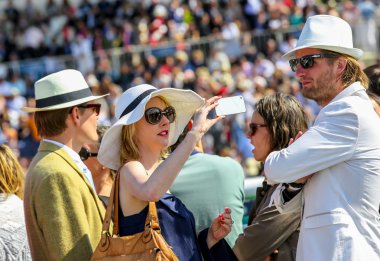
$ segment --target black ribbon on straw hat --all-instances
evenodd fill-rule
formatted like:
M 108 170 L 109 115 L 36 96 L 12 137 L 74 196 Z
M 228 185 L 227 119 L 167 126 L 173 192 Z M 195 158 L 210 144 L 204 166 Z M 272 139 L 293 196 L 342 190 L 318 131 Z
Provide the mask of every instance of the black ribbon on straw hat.
M 48 111 L 62 109 L 80 105 L 100 98 L 109 95 L 107 94 L 96 96 L 93 95 L 90 88 L 84 78 L 81 72 L 73 69 L 66 69 L 48 75 L 35 82 L 34 87 L 36 106 L 34 107 L 24 107 L 22 111 L 29 112 Z
M 147 90 L 142 93 L 131 102 L 125 109 L 120 116 L 121 119 L 124 115 L 126 115 L 135 109 L 140 103 L 140 102 L 150 94 L 155 91 L 157 90 L 153 89 L 150 89 L 148 90 Z
M 92 93 L 89 88 L 88 88 L 68 93 L 65 93 L 60 95 L 54 96 L 49 97 L 40 99 L 36 99 L 36 106 L 39 108 L 46 107 L 54 105 L 68 102 L 92 96 Z

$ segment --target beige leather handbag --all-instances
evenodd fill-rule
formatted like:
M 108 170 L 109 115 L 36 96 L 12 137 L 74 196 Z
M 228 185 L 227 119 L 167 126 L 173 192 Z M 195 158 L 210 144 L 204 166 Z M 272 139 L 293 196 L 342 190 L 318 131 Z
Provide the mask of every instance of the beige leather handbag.
M 128 261 L 137 261 L 135 260 L 146 261 L 158 260 L 177 261 L 179 260 L 163 237 L 159 225 L 157 212 L 155 202 L 149 202 L 149 210 L 147 215 L 145 229 L 144 231 L 133 235 L 120 237 L 119 232 L 118 214 L 119 206 L 119 179 L 120 173 L 118 172 L 113 185 L 103 224 L 101 239 L 91 259 L 93 261 L 97 260 Z M 109 229 L 111 220 L 112 208 L 114 213 L 114 218 L 113 235 L 110 234 Z

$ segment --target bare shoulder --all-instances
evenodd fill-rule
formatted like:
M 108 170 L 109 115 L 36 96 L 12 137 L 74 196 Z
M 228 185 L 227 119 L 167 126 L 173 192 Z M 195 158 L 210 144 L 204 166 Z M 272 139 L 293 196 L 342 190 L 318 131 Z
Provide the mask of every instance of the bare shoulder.
M 125 163 L 121 169 L 120 170 L 121 177 L 138 177 L 140 176 L 145 177 L 147 176 L 146 171 L 144 167 L 141 162 L 137 161 L 130 161 L 126 163 Z

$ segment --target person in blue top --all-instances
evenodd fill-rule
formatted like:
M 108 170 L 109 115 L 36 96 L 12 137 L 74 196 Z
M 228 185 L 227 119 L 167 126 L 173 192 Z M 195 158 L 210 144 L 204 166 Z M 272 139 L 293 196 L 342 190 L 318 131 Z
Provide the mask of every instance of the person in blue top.
M 213 251 L 217 251 L 221 244 L 227 244 L 223 239 L 231 230 L 232 221 L 230 212 L 228 208 L 213 220 L 211 227 L 207 230 L 205 240 L 201 240 L 204 244 L 198 243 L 194 219 L 192 214 L 183 203 L 168 191 L 196 144 L 210 127 L 223 118 L 207 119 L 207 113 L 217 105 L 217 100 L 221 97 L 214 97 L 206 101 L 193 91 L 169 88 L 160 90 L 148 84 L 143 84 L 127 89 L 117 101 L 115 113 L 118 119 L 116 123 L 105 133 L 98 152 L 98 160 L 102 165 L 120 172 L 120 186 L 119 195 L 121 211 L 119 213 L 120 236 L 132 235 L 143 231 L 149 202 L 156 202 L 160 228 L 165 239 L 180 260 L 202 260 L 201 251 L 205 260 L 213 260 Z M 194 123 L 193 128 L 174 152 L 168 156 L 167 148 L 175 142 L 193 115 L 194 115 Z

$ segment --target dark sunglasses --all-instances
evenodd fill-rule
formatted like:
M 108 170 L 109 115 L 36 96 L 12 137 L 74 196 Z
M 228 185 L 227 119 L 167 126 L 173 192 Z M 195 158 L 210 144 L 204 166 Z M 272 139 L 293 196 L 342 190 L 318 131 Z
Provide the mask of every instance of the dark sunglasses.
M 159 109 L 160 108 L 154 107 L 150 108 L 145 111 L 145 118 L 147 122 L 153 125 L 158 124 L 161 120 L 164 115 L 167 119 L 168 119 L 170 123 L 173 123 L 176 117 L 176 113 L 174 108 L 171 105 L 163 110 Z
M 101 104 L 85 104 L 83 105 L 79 105 L 72 107 L 69 113 L 71 113 L 74 107 L 83 108 L 87 109 L 88 108 L 94 109 L 93 110 L 96 114 L 98 116 L 100 112 Z
M 254 136 L 256 132 L 259 127 L 267 127 L 267 125 L 266 124 L 262 124 L 250 123 L 249 125 L 250 131 L 249 135 L 252 136 Z
M 296 72 L 297 66 L 299 64 L 305 69 L 311 68 L 314 64 L 314 59 L 319 58 L 333 58 L 337 57 L 337 55 L 331 54 L 315 54 L 313 55 L 309 55 L 303 56 L 299 58 L 295 59 L 291 59 L 289 62 L 291 68 L 293 72 Z
M 88 159 L 90 157 L 95 157 L 99 154 L 96 152 L 91 152 L 85 148 L 83 147 L 82 147 L 78 154 L 79 154 L 80 157 L 82 161 L 84 161 Z

